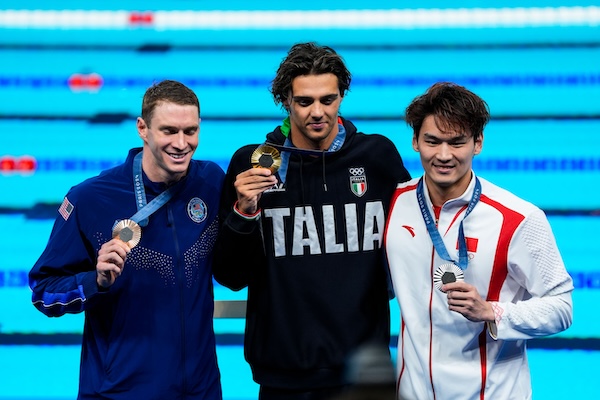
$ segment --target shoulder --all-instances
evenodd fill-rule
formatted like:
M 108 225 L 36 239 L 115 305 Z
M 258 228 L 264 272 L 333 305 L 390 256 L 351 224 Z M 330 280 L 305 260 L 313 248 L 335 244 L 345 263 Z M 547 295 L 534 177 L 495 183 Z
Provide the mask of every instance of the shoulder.
M 242 147 L 235 151 L 230 161 L 228 169 L 228 173 L 232 173 L 236 174 L 242 171 L 249 169 L 251 165 L 251 156 L 254 151 L 261 144 L 250 144 Z
M 224 176 L 224 172 L 222 168 L 216 163 L 212 161 L 204 160 L 193 160 L 191 165 L 195 173 L 196 174 L 202 177 L 211 177 L 215 179 L 218 179 Z
M 360 152 L 366 156 L 385 163 L 401 162 L 401 157 L 394 143 L 387 137 L 383 135 L 375 133 L 370 133 L 356 132 L 350 139 L 349 146 Z
M 102 171 L 99 175 L 91 177 L 73 186 L 69 191 L 69 195 L 74 198 L 83 198 L 92 200 L 96 198 L 98 194 L 108 193 L 126 181 L 123 175 L 119 171 L 120 166 Z
M 386 136 L 382 134 L 376 133 L 372 133 L 356 132 L 355 139 L 361 142 L 367 143 L 369 144 L 385 146 L 391 148 L 396 149 L 395 144 Z
M 398 184 L 396 189 L 399 190 L 406 192 L 404 191 L 409 191 L 416 190 L 418 183 L 421 178 L 422 177 L 416 177 L 407 181 L 399 183 Z
M 192 160 L 186 180 L 185 186 L 187 191 L 198 192 L 200 191 L 205 192 L 206 190 L 219 194 L 224 181 L 225 175 L 222 168 L 219 165 L 212 161 L 202 160 Z
M 410 179 L 410 174 L 404 165 L 402 158 L 393 142 L 386 136 L 379 134 L 368 134 L 357 132 L 354 137 L 348 145 L 350 150 L 346 153 L 352 157 L 360 159 L 362 163 L 369 165 L 375 168 L 376 173 L 382 177 L 382 179 L 387 180 L 392 179 L 394 183 L 406 181 Z
M 400 155 L 394 143 L 387 137 L 381 134 L 375 133 L 369 133 L 357 132 L 348 137 L 349 141 L 348 145 L 353 148 L 361 150 L 363 152 L 371 154 L 377 157 L 383 157 L 381 156 L 400 158 Z
M 256 148 L 260 146 L 260 144 L 250 144 L 243 146 L 236 150 L 233 155 L 232 158 L 233 159 L 245 158 L 247 156 L 249 157 Z
M 542 211 L 536 205 L 497 185 L 483 178 L 478 177 L 481 183 L 482 189 L 482 201 L 498 209 L 502 209 L 511 210 L 520 214 L 526 217 L 533 214 L 537 214 Z
M 414 178 L 407 181 L 398 183 L 393 196 L 395 199 L 408 193 L 415 192 L 419 181 L 420 177 L 416 178 Z

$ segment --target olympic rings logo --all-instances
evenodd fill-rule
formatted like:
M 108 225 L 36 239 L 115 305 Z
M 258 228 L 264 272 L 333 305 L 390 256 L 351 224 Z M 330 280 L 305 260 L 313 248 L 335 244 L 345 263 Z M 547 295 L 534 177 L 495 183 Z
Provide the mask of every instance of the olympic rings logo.
M 364 175 L 364 168 L 362 167 L 352 167 L 354 168 L 349 168 L 349 171 L 351 175 L 357 176 Z

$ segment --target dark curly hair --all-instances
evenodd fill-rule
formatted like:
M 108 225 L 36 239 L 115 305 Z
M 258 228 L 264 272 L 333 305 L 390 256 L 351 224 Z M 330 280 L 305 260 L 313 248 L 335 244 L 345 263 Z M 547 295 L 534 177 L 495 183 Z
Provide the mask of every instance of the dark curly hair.
M 145 121 L 147 126 L 150 127 L 150 122 L 153 116 L 153 113 L 157 105 L 161 102 L 169 102 L 181 105 L 192 105 L 197 107 L 200 112 L 200 108 L 199 101 L 195 93 L 189 88 L 180 82 L 172 80 L 164 80 L 154 84 L 148 88 L 143 97 L 142 105 L 141 118 Z
M 270 92 L 272 93 L 275 103 L 285 106 L 292 86 L 292 82 L 296 77 L 306 75 L 332 73 L 338 78 L 338 85 L 341 96 L 344 96 L 349 89 L 351 81 L 351 74 L 347 68 L 342 57 L 331 48 L 327 46 L 320 46 L 313 42 L 295 44 L 290 49 L 287 55 L 282 61 L 277 71 L 276 76 L 271 84 Z
M 412 127 L 415 137 L 417 137 L 425 118 L 430 115 L 434 116 L 436 124 L 441 131 L 449 131 L 454 130 L 472 135 L 476 142 L 481 138 L 485 126 L 489 121 L 490 117 L 489 108 L 484 100 L 464 87 L 450 82 L 438 82 L 433 85 L 423 94 L 415 98 L 406 109 L 405 117 L 407 124 Z

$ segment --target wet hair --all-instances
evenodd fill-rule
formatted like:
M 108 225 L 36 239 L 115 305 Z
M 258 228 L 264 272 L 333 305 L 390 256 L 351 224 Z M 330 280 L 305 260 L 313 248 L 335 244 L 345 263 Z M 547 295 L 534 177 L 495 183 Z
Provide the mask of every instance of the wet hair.
M 313 42 L 294 44 L 280 64 L 275 77 L 271 84 L 270 90 L 273 96 L 275 103 L 285 106 L 292 86 L 292 81 L 299 76 L 332 73 L 338 78 L 338 87 L 342 98 L 349 89 L 351 81 L 351 74 L 347 68 L 342 57 L 331 48 L 327 46 L 320 46 Z
M 155 108 L 162 102 L 169 102 L 181 105 L 189 105 L 196 106 L 200 112 L 199 100 L 194 92 L 189 88 L 180 82 L 172 80 L 164 80 L 154 84 L 148 88 L 143 97 L 141 116 L 149 128 Z
M 442 132 L 455 131 L 465 133 L 473 137 L 476 142 L 481 138 L 485 126 L 489 121 L 490 117 L 488 105 L 484 100 L 464 87 L 450 82 L 440 82 L 433 85 L 423 94 L 415 98 L 406 109 L 405 116 L 407 124 L 413 128 L 414 136 L 418 136 L 424 120 L 427 116 L 433 115 L 437 126 Z

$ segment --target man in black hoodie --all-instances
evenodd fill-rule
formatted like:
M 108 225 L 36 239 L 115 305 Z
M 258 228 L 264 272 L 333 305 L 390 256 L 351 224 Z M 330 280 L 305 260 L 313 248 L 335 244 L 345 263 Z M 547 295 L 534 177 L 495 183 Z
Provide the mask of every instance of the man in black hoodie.
M 260 384 L 259 400 L 329 399 L 344 390 L 344 364 L 348 355 L 366 342 L 389 346 L 389 305 L 387 269 L 382 249 L 385 220 L 391 197 L 397 184 L 410 178 L 393 143 L 382 135 L 360 133 L 351 122 L 339 116 L 339 109 L 352 78 L 342 58 L 331 48 L 313 43 L 302 43 L 293 46 L 281 63 L 271 88 L 275 102 L 282 105 L 289 114 L 282 125 L 267 135 L 265 143 L 243 146 L 233 156 L 225 179 L 220 214 L 222 228 L 216 246 L 214 276 L 219 283 L 234 290 L 248 287 L 248 296 L 245 339 L 245 356 L 251 367 L 254 380 Z

